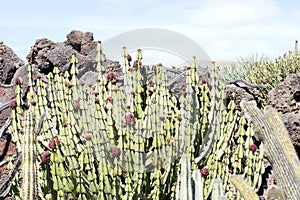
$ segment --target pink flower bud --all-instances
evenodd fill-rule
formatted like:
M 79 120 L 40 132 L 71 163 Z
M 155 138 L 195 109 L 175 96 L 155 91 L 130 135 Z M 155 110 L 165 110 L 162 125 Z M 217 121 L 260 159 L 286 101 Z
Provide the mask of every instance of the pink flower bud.
M 31 105 L 35 106 L 36 105 L 36 101 L 34 100 L 32 100 L 31 103 Z
M 44 151 L 41 155 L 42 163 L 49 163 L 50 161 L 50 153 L 48 151 Z
M 96 104 L 100 104 L 98 103 L 100 102 L 98 98 L 95 98 L 94 101 Z
M 126 125 L 134 125 L 135 123 L 135 119 L 133 114 L 131 113 L 130 113 L 126 115 L 125 121 Z
M 10 103 L 10 108 L 16 108 L 17 107 L 17 103 L 15 99 L 13 100 L 11 100 Z
M 200 171 L 202 176 L 207 176 L 209 174 L 209 170 L 208 169 L 204 167 L 204 169 L 203 167 Z
M 162 121 L 165 120 L 165 116 L 161 116 L 158 118 Z
M 108 96 L 110 97 L 107 97 L 106 101 L 108 101 L 112 102 L 112 96 Z
M 250 145 L 249 150 L 253 152 L 257 150 L 258 148 L 255 144 L 251 144 L 253 145 Z
M 17 85 L 21 84 L 21 79 L 20 78 L 16 78 L 15 80 L 15 84 L 17 84 Z
M 91 135 L 86 135 L 85 138 L 87 140 L 91 140 L 92 135 L 91 137 Z
M 111 80 L 116 79 L 115 74 L 111 71 L 106 74 L 106 79 L 109 81 L 113 81 Z
M 116 156 L 119 156 L 121 153 L 121 151 L 119 147 L 116 146 L 112 148 L 112 154 Z
M 132 59 L 129 53 L 127 56 L 127 61 L 130 62 L 132 61 Z

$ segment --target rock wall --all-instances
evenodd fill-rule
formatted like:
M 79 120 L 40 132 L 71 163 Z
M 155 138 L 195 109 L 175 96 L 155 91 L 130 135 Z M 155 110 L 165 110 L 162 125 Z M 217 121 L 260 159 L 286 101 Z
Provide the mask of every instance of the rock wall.
M 281 115 L 281 118 L 284 122 L 288 130 L 292 140 L 295 148 L 300 158 L 300 73 L 295 73 L 297 74 L 292 74 L 288 75 L 286 79 L 282 82 L 277 85 L 274 89 L 269 92 L 268 99 L 268 104 L 275 108 Z

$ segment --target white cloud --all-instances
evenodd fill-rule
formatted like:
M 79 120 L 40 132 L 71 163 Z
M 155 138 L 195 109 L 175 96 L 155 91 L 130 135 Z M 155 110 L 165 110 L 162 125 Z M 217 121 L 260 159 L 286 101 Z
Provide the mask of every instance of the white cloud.
M 188 23 L 200 25 L 219 26 L 235 26 L 246 23 L 255 22 L 259 20 L 263 20 L 278 16 L 281 12 L 280 8 L 274 1 L 270 0 L 234 0 L 230 1 L 226 0 L 219 0 L 215 1 L 200 1 L 198 7 L 195 8 L 186 13 L 185 18 Z

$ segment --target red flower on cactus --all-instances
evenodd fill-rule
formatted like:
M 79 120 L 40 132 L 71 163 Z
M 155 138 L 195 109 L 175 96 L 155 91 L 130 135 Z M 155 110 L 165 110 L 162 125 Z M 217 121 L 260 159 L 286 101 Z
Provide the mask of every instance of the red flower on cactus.
M 142 66 L 142 62 L 140 60 L 140 62 L 137 60 L 135 60 L 133 64 L 133 68 L 134 67 Z
M 62 126 L 64 128 L 68 126 L 68 124 L 67 123 L 63 123 Z
M 73 85 L 69 82 L 65 82 L 65 86 L 69 88 L 71 88 Z
M 204 84 L 208 83 L 208 79 L 205 77 L 201 79 L 201 83 Z
M 172 141 L 169 137 L 167 140 L 167 144 L 170 145 L 171 145 Z
M 241 111 L 241 107 L 240 106 L 236 106 L 236 108 L 234 108 L 238 111 Z
M 251 144 L 253 145 L 250 145 L 249 150 L 253 152 L 257 150 L 258 148 L 255 144 Z
M 49 143 L 48 145 L 50 149 L 54 149 L 55 147 L 55 141 L 52 139 Z
M 183 119 L 181 118 L 183 117 L 179 116 L 177 117 L 178 121 L 181 121 Z
M 118 175 L 117 173 L 113 172 L 112 176 L 115 177 Z
M 205 167 L 200 170 L 202 176 L 207 176 L 209 174 L 209 170 Z
M 100 102 L 98 98 L 95 98 L 94 101 L 96 104 L 100 104 L 98 103 Z
M 15 99 L 14 99 L 10 101 L 10 108 L 16 108 L 17 107 L 17 103 Z
M 133 114 L 132 113 L 128 113 L 130 114 L 127 114 L 125 119 L 126 123 L 126 125 L 134 125 L 135 123 L 135 119 Z
M 50 153 L 48 151 L 44 151 L 41 155 L 42 163 L 49 163 L 50 161 Z
M 108 96 L 110 97 L 107 97 L 106 101 L 108 101 L 112 102 L 112 96 Z
M 96 96 L 100 94 L 99 93 L 98 91 L 94 91 L 92 94 Z
M 112 80 L 116 79 L 115 74 L 111 71 L 106 74 L 106 78 L 108 81 L 112 81 Z
M 161 116 L 158 118 L 162 121 L 166 120 L 165 119 L 165 116 Z
M 35 106 L 36 105 L 36 101 L 34 100 L 32 100 L 31 103 L 31 105 Z
M 112 154 L 116 156 L 119 156 L 121 153 L 121 149 L 118 147 L 116 146 L 112 148 Z
M 56 61 L 53 65 L 56 67 L 58 67 L 59 63 L 57 62 Z
M 85 138 L 87 140 L 91 140 L 92 136 L 90 135 L 86 135 Z
M 37 75 L 36 78 L 37 79 L 41 79 L 43 77 L 41 75 Z
M 136 70 L 132 67 L 128 68 L 128 71 L 132 71 Z
M 56 145 L 58 147 L 62 146 L 61 145 L 60 141 L 57 136 L 53 138 L 52 139 L 49 143 L 48 145 L 50 149 L 55 149 Z
M 77 102 L 73 104 L 73 108 L 76 110 L 80 109 L 80 103 Z
M 127 56 L 127 61 L 130 62 L 132 61 L 132 58 L 129 53 Z
M 21 84 L 21 79 L 20 78 L 16 78 L 15 80 L 15 84 L 17 84 L 17 85 Z

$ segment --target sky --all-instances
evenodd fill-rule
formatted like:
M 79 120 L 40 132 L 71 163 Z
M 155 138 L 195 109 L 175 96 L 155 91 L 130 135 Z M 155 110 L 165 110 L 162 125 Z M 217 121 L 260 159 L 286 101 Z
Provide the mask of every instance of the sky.
M 143 28 L 161 28 L 177 32 L 186 36 L 194 41 L 202 47 L 212 60 L 235 60 L 239 58 L 246 58 L 255 54 L 267 56 L 273 58 L 283 54 L 288 51 L 294 49 L 295 40 L 300 39 L 300 5 L 299 1 L 285 0 L 168 0 L 76 0 L 69 1 L 56 0 L 1 0 L 0 5 L 0 40 L 13 49 L 17 55 L 24 59 L 37 39 L 47 38 L 57 42 L 62 42 L 66 40 L 66 35 L 72 30 L 90 31 L 94 33 L 94 39 L 104 41 L 108 40 L 114 36 L 127 31 Z

